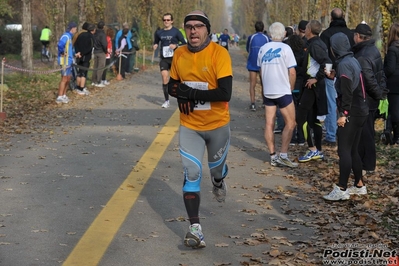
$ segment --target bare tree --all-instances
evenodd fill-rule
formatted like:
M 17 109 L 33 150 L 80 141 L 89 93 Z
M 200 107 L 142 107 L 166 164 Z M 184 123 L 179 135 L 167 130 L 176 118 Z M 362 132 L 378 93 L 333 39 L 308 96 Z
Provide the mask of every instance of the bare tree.
M 22 53 L 21 51 L 22 59 L 22 68 L 27 69 L 32 69 L 33 63 L 33 44 L 32 31 L 31 20 L 32 22 L 31 13 L 31 0 L 22 0 L 22 29 L 21 33 L 22 45 Z

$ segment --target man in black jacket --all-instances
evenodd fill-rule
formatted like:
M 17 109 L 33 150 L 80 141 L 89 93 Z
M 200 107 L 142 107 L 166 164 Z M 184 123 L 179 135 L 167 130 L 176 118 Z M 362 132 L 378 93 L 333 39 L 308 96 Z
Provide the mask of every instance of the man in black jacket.
M 93 36 L 97 27 L 93 24 L 87 23 L 87 31 L 81 33 L 77 38 L 74 44 L 76 54 L 78 58 L 77 61 L 78 74 L 77 81 L 77 87 L 76 92 L 80 95 L 89 95 L 90 93 L 85 86 L 86 82 L 87 74 L 88 70 L 87 70 L 90 66 L 90 62 L 92 54 L 93 45 Z
M 355 30 L 354 37 L 355 44 L 352 48 L 355 57 L 361 65 L 365 87 L 367 94 L 367 100 L 369 108 L 369 114 L 365 124 L 364 124 L 358 148 L 358 150 L 362 160 L 363 170 L 363 174 L 368 171 L 374 171 L 376 166 L 376 157 L 375 138 L 374 121 L 375 113 L 378 108 L 379 100 L 386 98 L 387 93 L 386 82 L 381 55 L 375 44 L 375 40 L 371 38 L 372 34 L 371 28 L 366 24 L 358 24 Z
M 100 21 L 97 25 L 97 28 L 93 36 L 94 42 L 93 56 L 94 62 L 93 68 L 99 70 L 93 70 L 92 79 L 92 85 L 93 85 L 97 87 L 104 87 L 105 85 L 101 82 L 102 78 L 102 74 L 104 71 L 103 67 L 104 68 L 106 60 L 107 46 L 107 42 L 106 35 L 104 31 L 104 22 Z
M 335 70 L 335 59 L 331 52 L 330 45 L 330 39 L 335 33 L 342 32 L 347 36 L 350 43 L 351 47 L 354 45 L 353 32 L 347 27 L 343 11 L 339 8 L 334 8 L 331 12 L 331 21 L 329 26 L 326 30 L 321 33 L 320 37 L 323 42 L 327 45 L 329 56 L 333 63 L 333 67 Z M 325 119 L 324 123 L 326 130 L 326 134 L 324 140 L 325 143 L 335 145 L 336 139 L 337 124 L 336 101 L 336 92 L 334 86 L 334 81 L 330 79 L 325 79 L 326 87 L 327 98 L 328 108 L 328 114 Z
M 331 63 L 325 43 L 320 39 L 319 35 L 322 29 L 321 23 L 316 20 L 311 20 L 307 25 L 305 31 L 305 36 L 308 41 L 308 52 L 306 60 L 307 70 L 306 68 L 307 77 L 305 77 L 306 83 L 302 91 L 299 102 L 296 119 L 298 127 L 303 130 L 304 136 L 308 144 L 309 151 L 303 156 L 299 157 L 298 162 L 307 162 L 311 160 L 317 160 L 325 158 L 322 151 L 322 129 L 320 121 L 316 117 L 326 115 L 328 111 L 327 104 L 327 99 L 325 87 L 325 76 L 324 69 L 327 63 Z M 312 138 L 311 129 L 313 129 L 314 138 Z

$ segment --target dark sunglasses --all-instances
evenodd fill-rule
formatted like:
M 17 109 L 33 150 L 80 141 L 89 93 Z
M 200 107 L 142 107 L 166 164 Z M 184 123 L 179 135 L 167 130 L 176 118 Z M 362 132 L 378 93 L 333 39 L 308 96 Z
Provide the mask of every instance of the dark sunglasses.
M 163 19 L 164 23 L 166 21 L 171 21 L 171 19 Z
M 195 30 L 201 29 L 202 28 L 206 26 L 205 24 L 198 24 L 192 25 L 187 24 L 183 26 L 185 27 L 184 28 L 187 30 L 191 30 L 190 31 L 194 29 Z

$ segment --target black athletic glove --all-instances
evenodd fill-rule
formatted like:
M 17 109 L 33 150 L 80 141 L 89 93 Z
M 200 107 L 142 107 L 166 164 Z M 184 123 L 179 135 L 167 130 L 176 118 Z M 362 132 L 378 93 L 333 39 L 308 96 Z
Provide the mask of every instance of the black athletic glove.
M 177 100 L 179 109 L 180 112 L 185 114 L 188 115 L 189 115 L 189 113 L 194 111 L 195 103 L 193 100 L 187 100 L 178 98 Z
M 175 83 L 171 88 L 170 86 L 168 91 L 171 96 L 179 99 L 192 100 L 194 100 L 195 94 L 197 90 L 190 87 L 185 84 L 181 83 Z

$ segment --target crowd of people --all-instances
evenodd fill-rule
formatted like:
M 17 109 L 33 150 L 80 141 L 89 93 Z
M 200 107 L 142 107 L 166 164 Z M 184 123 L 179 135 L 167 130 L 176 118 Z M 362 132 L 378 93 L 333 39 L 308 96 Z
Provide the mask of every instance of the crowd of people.
M 362 21 L 353 31 L 347 27 L 342 9 L 334 8 L 331 12 L 331 23 L 325 31 L 318 20 L 300 21 L 297 27 L 286 27 L 280 22 L 273 22 L 266 33 L 262 20 L 255 23 L 255 33 L 248 37 L 246 47 L 248 53 L 247 66 L 249 78 L 250 111 L 256 111 L 255 87 L 259 76 L 261 82 L 265 121 L 264 138 L 270 154 L 270 165 L 275 166 L 296 167 L 300 164 L 324 158 L 322 145 L 336 145 L 339 158 L 339 178 L 332 191 L 322 198 L 332 201 L 348 200 L 351 194 L 366 195 L 367 191 L 363 175 L 376 170 L 376 154 L 374 136 L 374 124 L 379 102 L 388 99 L 390 116 L 389 120 L 392 143 L 399 143 L 399 91 L 396 85 L 399 81 L 399 23 L 393 24 L 389 34 L 388 51 L 383 61 L 373 39 L 371 27 Z M 203 173 L 202 160 L 206 151 L 214 196 L 218 202 L 224 202 L 227 192 L 225 180 L 229 170 L 226 161 L 230 143 L 230 121 L 229 102 L 231 98 L 233 74 L 231 60 L 228 50 L 231 40 L 227 29 L 221 34 L 212 33 L 209 18 L 203 11 L 195 10 L 185 16 L 183 26 L 180 30 L 173 26 L 173 14 L 165 13 L 162 18 L 164 26 L 154 33 L 153 49 L 160 52 L 160 68 L 164 98 L 163 108 L 170 107 L 169 96 L 176 98 L 180 112 L 179 147 L 183 169 L 183 199 L 190 224 L 183 243 L 190 248 L 202 248 L 206 246 L 199 217 L 200 201 L 200 186 Z M 96 26 L 89 23 L 83 25 L 83 30 L 77 34 L 77 25 L 72 21 L 58 43 L 59 63 L 63 68 L 57 102 L 67 102 L 66 85 L 70 78 L 72 61 L 77 59 L 78 65 L 83 67 L 79 72 L 78 90 L 87 95 L 85 84 L 88 64 L 91 56 L 88 51 L 94 47 L 94 66 L 100 69 L 105 65 L 111 52 L 113 33 L 103 30 L 104 23 L 100 22 Z M 122 77 L 129 71 L 129 51 L 133 48 L 132 33 L 125 24 L 115 37 L 116 54 L 122 53 Z M 307 152 L 298 158 L 298 163 L 288 157 L 290 144 L 307 144 Z M 276 148 L 274 132 L 278 113 L 283 121 L 281 148 Z M 106 85 L 105 71 L 94 71 L 92 81 L 95 86 Z M 354 176 L 353 186 L 348 186 L 351 171 Z M 324 118 L 325 130 L 323 134 L 322 122 Z
M 248 53 L 247 68 L 249 72 L 249 80 L 250 110 L 256 111 L 254 86 L 259 73 L 262 89 L 262 103 L 265 109 L 265 139 L 270 155 L 270 165 L 275 166 L 297 167 L 298 163 L 288 159 L 289 141 L 292 145 L 307 142 L 307 153 L 297 159 L 299 163 L 324 159 L 323 145 L 336 145 L 339 158 L 339 181 L 333 185 L 333 190 L 322 198 L 332 201 L 348 200 L 352 194 L 364 195 L 368 192 L 362 176 L 376 171 L 375 123 L 380 102 L 388 100 L 389 104 L 386 134 L 391 143 L 398 143 L 399 133 L 396 102 L 398 93 L 394 85 L 399 77 L 398 30 L 398 24 L 393 24 L 389 36 L 388 50 L 384 62 L 372 36 L 373 32 L 369 25 L 364 22 L 359 23 L 353 31 L 347 27 L 343 11 L 339 8 L 334 8 L 331 12 L 331 21 L 329 27 L 323 31 L 319 20 L 300 21 L 295 29 L 289 26 L 285 27 L 279 22 L 273 23 L 269 29 L 271 41 L 265 33 L 261 20 L 255 23 L 255 33 L 248 37 L 246 48 Z M 282 116 L 283 122 L 278 122 L 277 126 L 283 123 L 281 151 L 277 155 L 274 138 L 277 117 Z M 348 181 L 352 172 L 354 176 L 354 184 L 348 187 Z
M 67 27 L 66 31 L 60 38 L 57 43 L 58 53 L 58 64 L 62 67 L 61 74 L 62 78 L 59 84 L 58 96 L 56 99 L 56 104 L 68 104 L 70 100 L 66 94 L 70 81 L 76 70 L 76 86 L 74 90 L 76 94 L 84 96 L 90 94 L 87 85 L 87 81 L 89 70 L 92 72 L 91 81 L 91 86 L 102 88 L 110 84 L 107 78 L 107 74 L 112 64 L 112 58 L 119 58 L 121 64 L 114 64 L 122 79 L 126 78 L 126 73 L 132 73 L 135 62 L 135 52 L 139 50 L 138 39 L 137 33 L 135 28 L 130 29 L 127 23 L 124 23 L 121 29 L 116 32 L 110 27 L 105 27 L 104 21 L 100 21 L 96 24 L 84 22 L 80 31 L 77 30 L 78 26 L 75 22 L 70 22 Z M 44 47 L 48 46 L 49 38 L 45 39 L 50 35 L 48 28 L 43 28 L 41 39 Z

